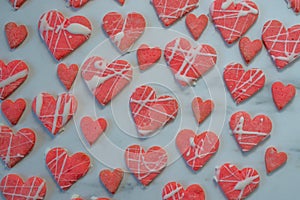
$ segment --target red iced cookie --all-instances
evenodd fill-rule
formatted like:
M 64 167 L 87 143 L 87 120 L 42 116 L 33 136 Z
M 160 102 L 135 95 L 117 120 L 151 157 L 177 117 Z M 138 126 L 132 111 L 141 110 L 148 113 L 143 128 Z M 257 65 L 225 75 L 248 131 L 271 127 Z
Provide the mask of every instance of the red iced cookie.
M 152 0 L 152 3 L 158 16 L 162 22 L 165 26 L 170 26 L 185 15 L 193 10 L 197 7 L 198 7 L 199 0 L 180 0 L 182 1 L 176 0 Z
M 280 21 L 274 20 L 270 20 L 264 24 L 262 35 L 262 39 L 266 48 L 278 69 L 283 69 L 287 65 L 295 60 L 299 57 L 300 53 L 300 25 L 295 25 L 287 29 L 285 27 Z
M 197 184 L 193 184 L 187 187 L 187 189 L 184 189 L 182 185 L 180 183 L 174 182 L 168 182 L 164 187 L 162 193 L 162 199 L 165 200 L 205 200 L 205 193 L 201 186 Z
M 251 168 L 244 168 L 240 170 L 234 165 L 229 163 L 226 163 L 216 169 L 215 176 L 215 181 L 218 183 L 224 194 L 227 198 L 229 200 L 240 200 L 244 199 L 249 195 L 259 186 L 260 178 L 260 177 L 258 173 L 255 169 Z
M 238 63 L 232 63 L 227 66 L 226 67 L 223 73 L 223 77 L 229 91 L 234 101 L 238 104 L 244 101 L 252 96 L 261 89 L 262 89 L 265 83 L 265 75 L 262 70 L 257 68 L 253 68 L 247 71 L 244 70 L 242 65 Z
M 77 9 L 82 7 L 83 6 L 88 2 L 90 1 L 88 0 L 66 0 L 69 6 L 70 6 Z
M 92 31 L 92 26 L 88 19 L 83 16 L 74 16 L 70 18 L 65 18 L 63 14 L 55 10 L 51 10 L 43 14 L 40 19 L 38 24 L 39 32 L 41 37 L 56 60 L 60 60 L 68 55 L 89 39 Z
M 46 194 L 47 189 L 46 186 L 46 181 L 43 179 L 37 176 L 33 176 L 29 178 L 28 178 L 25 183 L 22 178 L 19 175 L 15 174 L 7 174 L 1 181 L 0 186 L 0 190 L 5 198 L 7 200 L 43 200 Z
M 117 191 L 121 182 L 123 178 L 124 173 L 122 169 L 118 168 L 111 171 L 107 169 L 101 171 L 99 175 L 101 181 L 106 188 L 107 190 L 113 194 Z
M 79 69 L 77 64 L 72 64 L 69 66 L 63 63 L 60 63 L 57 68 L 57 74 L 61 82 L 67 90 L 70 90 L 75 80 Z
M 239 3 L 235 3 L 234 0 L 215 0 L 212 4 L 210 8 L 210 14 L 212 18 L 214 24 L 221 34 L 226 43 L 231 44 L 237 40 L 246 33 L 249 28 L 253 25 L 256 20 L 258 16 L 259 12 L 257 5 L 253 1 L 249 0 L 243 0 Z
M 19 27 L 16 23 L 12 22 L 10 22 L 5 25 L 5 31 L 7 40 L 9 45 L 11 49 L 15 49 L 16 48 L 23 43 L 23 42 L 26 38 L 28 34 L 28 33 L 27 29 L 25 25 L 19 25 Z
M 133 145 L 126 148 L 125 155 L 126 164 L 127 166 L 141 184 L 145 186 L 149 185 L 163 170 L 166 167 L 168 158 L 167 153 L 165 150 L 158 146 L 154 146 L 148 149 L 147 153 L 141 146 L 137 145 Z
M 145 70 L 152 66 L 154 64 L 160 59 L 162 51 L 161 50 L 159 47 L 155 47 L 151 48 L 147 45 L 145 44 L 143 44 L 138 48 L 137 53 L 137 57 L 139 65 L 139 67 L 141 70 Z
M 300 11 L 300 0 L 287 0 L 288 6 L 294 10 L 294 12 L 298 14 Z
M 32 103 L 32 108 L 34 112 L 39 119 L 42 123 L 49 131 L 51 134 L 56 135 L 61 129 L 72 117 L 75 113 L 77 109 L 77 101 L 74 95 L 66 93 L 59 94 L 57 98 L 57 99 L 50 94 L 46 93 L 40 93 L 39 95 L 35 97 Z
M 287 159 L 287 154 L 284 152 L 278 152 L 276 148 L 274 147 L 270 147 L 266 150 L 265 155 L 265 160 L 266 170 L 268 174 L 272 172 L 280 167 L 284 164 L 286 163 Z
M 262 41 L 258 39 L 252 41 L 247 37 L 242 37 L 239 42 L 239 48 L 243 58 L 248 65 L 255 57 L 262 48 Z
M 205 44 L 193 47 L 189 41 L 183 38 L 177 38 L 166 45 L 164 52 L 164 56 L 174 75 L 176 80 L 183 86 L 192 85 L 202 76 L 216 64 L 217 57 L 216 52 L 214 48 L 210 46 Z
M 204 101 L 199 97 L 195 97 L 192 102 L 192 108 L 194 115 L 196 119 L 199 124 L 203 122 L 212 112 L 212 111 L 214 108 L 214 104 L 212 100 L 208 100 Z
M 283 109 L 294 97 L 296 93 L 295 85 L 289 84 L 286 86 L 282 83 L 278 81 L 272 84 L 272 92 L 273 100 L 276 106 L 279 110 Z
M 89 170 L 90 166 L 90 160 L 89 156 L 82 152 L 79 152 L 74 154 L 70 156 L 68 155 L 66 150 L 62 148 L 58 147 L 50 149 L 47 153 L 45 161 L 53 177 L 59 186 L 63 191 L 67 190 L 75 183 L 81 178 L 86 175 L 86 174 Z
M 0 100 L 4 100 L 6 98 L 16 90 L 27 78 L 29 71 L 29 69 L 26 63 L 20 60 L 14 60 L 12 61 L 6 65 L 5 64 L 1 59 L 0 62 Z
M 80 124 L 81 129 L 85 138 L 90 145 L 94 144 L 98 138 L 102 135 L 102 133 L 106 130 L 107 124 L 106 120 L 104 118 L 100 118 L 94 121 L 91 117 L 87 116 L 86 116 L 81 119 Z
M 178 102 L 174 97 L 165 95 L 158 97 L 157 98 L 156 93 L 153 88 L 149 86 L 144 85 L 137 88 L 132 94 L 130 98 L 130 106 L 133 118 L 137 128 L 137 130 L 140 135 L 145 136 L 152 134 L 161 128 L 177 116 L 178 108 Z
M 115 12 L 108 12 L 104 17 L 102 21 L 103 21 L 103 28 L 112 41 L 115 45 L 121 52 L 125 52 L 129 50 L 130 48 L 135 42 L 142 34 L 143 33 L 146 26 L 146 22 L 144 18 L 141 14 L 133 12 L 128 14 L 124 20 L 123 16 L 119 13 Z
M 12 125 L 16 125 L 21 117 L 26 107 L 26 102 L 24 99 L 20 98 L 15 101 L 15 102 L 11 100 L 8 99 L 3 101 L 1 104 L 1 108 L 2 112 L 6 118 Z
M 219 139 L 217 135 L 215 133 L 207 131 L 202 133 L 198 135 L 195 134 L 194 131 L 187 129 L 183 129 L 185 130 L 180 131 L 176 137 L 176 143 L 178 150 L 179 148 L 180 153 L 186 162 L 186 164 L 190 167 L 195 171 L 196 171 L 202 168 L 217 151 L 219 147 Z
M 9 0 L 14 9 L 16 9 L 16 10 L 20 8 L 26 1 L 27 0 Z
M 232 115 L 229 123 L 233 134 L 242 151 L 246 152 L 251 150 L 270 135 L 272 128 L 272 122 L 268 116 L 264 115 L 258 115 L 251 119 L 251 117 L 248 113 L 242 111 L 238 112 L 237 112 Z
M 190 32 L 195 40 L 199 40 L 198 39 L 201 35 L 205 29 L 208 23 L 208 19 L 207 15 L 203 14 L 197 17 L 197 16 L 192 13 L 191 13 L 186 16 L 186 21 L 185 19 L 186 25 L 187 27 Z
M 12 168 L 14 166 L 30 153 L 35 144 L 36 139 L 34 131 L 28 128 L 24 128 L 15 133 L 13 131 L 10 127 L 1 124 L 0 129 L 0 156 L 8 168 Z
M 104 106 L 110 102 L 117 94 L 121 92 L 124 87 L 129 84 L 132 79 L 132 73 L 133 73 L 131 65 L 127 61 L 123 60 L 116 60 L 111 63 L 106 62 L 103 58 L 95 56 L 86 60 L 81 69 L 81 73 L 83 78 L 87 85 L 90 90 L 97 99 L 100 104 Z

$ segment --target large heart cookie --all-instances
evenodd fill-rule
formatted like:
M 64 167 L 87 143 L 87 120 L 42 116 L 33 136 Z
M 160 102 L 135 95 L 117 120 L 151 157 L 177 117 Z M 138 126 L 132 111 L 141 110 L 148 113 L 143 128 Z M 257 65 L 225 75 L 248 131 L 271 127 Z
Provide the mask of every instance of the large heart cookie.
M 296 89 L 294 85 L 290 84 L 286 85 L 286 86 L 281 82 L 277 81 L 272 84 L 272 94 L 273 100 L 276 106 L 279 110 L 283 109 L 294 97 L 296 93 Z
M 14 60 L 9 63 L 6 66 L 5 64 L 1 59 L 0 61 L 0 100 L 4 100 L 6 98 L 16 90 L 27 78 L 29 71 L 29 69 L 25 62 L 24 62 L 20 60 Z
M 16 125 L 21 117 L 26 107 L 26 101 L 22 98 L 20 98 L 15 101 L 15 102 L 9 99 L 4 100 L 1 104 L 1 108 L 2 112 L 6 118 L 11 124 L 12 125 Z
M 164 187 L 162 193 L 162 199 L 165 200 L 205 200 L 205 193 L 203 189 L 200 185 L 196 184 L 195 184 L 188 186 L 185 190 L 183 187 L 180 183 L 174 182 L 168 182 Z
M 11 49 L 15 49 L 16 48 L 23 43 L 23 42 L 26 38 L 28 34 L 28 33 L 27 29 L 25 25 L 17 25 L 17 24 L 13 22 L 10 22 L 5 25 L 5 32 L 8 43 Z
M 143 33 L 146 26 L 146 22 L 144 18 L 141 14 L 133 12 L 128 14 L 125 19 L 124 19 L 122 15 L 116 12 L 110 12 L 105 15 L 103 19 L 103 28 L 112 41 L 115 45 L 121 52 L 125 52 L 129 50 L 130 48 L 135 42 L 142 34 Z
M 68 155 L 66 150 L 62 148 L 58 147 L 50 149 L 47 153 L 45 161 L 48 168 L 53 177 L 59 186 L 63 191 L 67 190 L 75 183 L 81 178 L 86 175 L 86 174 L 89 170 L 90 166 L 90 160 L 89 156 L 84 153 L 80 152 L 74 154 L 70 156 Z
M 15 174 L 7 174 L 1 181 L 0 186 L 0 190 L 5 198 L 7 200 L 43 200 L 46 194 L 47 189 L 46 186 L 46 181 L 43 179 L 37 176 L 33 176 L 29 178 L 28 178 L 25 183 L 22 178 L 19 175 Z
M 16 10 L 20 8 L 27 0 L 9 0 L 14 9 L 16 9 Z
M 266 170 L 268 174 L 279 168 L 286 163 L 287 159 L 287 154 L 284 152 L 278 152 L 276 148 L 274 147 L 270 147 L 266 150 L 265 155 L 265 160 Z
M 122 169 L 118 168 L 111 171 L 108 169 L 102 170 L 99 175 L 99 177 L 101 181 L 108 191 L 112 193 L 113 195 L 117 191 L 123 178 L 124 172 Z
M 58 95 L 57 99 L 50 94 L 46 93 L 40 93 L 39 95 L 35 97 L 32 103 L 32 109 L 36 115 L 42 123 L 49 131 L 51 134 L 56 135 L 67 122 L 72 118 L 75 113 L 77 109 L 77 101 L 74 95 L 66 93 L 61 93 L 63 94 Z
M 133 93 L 130 98 L 130 106 L 133 118 L 136 125 L 138 131 L 140 135 L 145 136 L 152 134 L 161 128 L 177 116 L 178 109 L 178 105 L 177 101 L 174 97 L 165 95 L 163 96 L 157 97 L 154 89 L 149 86 L 144 85 L 137 88 Z
M 260 181 L 260 177 L 258 173 L 255 169 L 248 167 L 250 168 L 244 168 L 240 170 L 234 165 L 229 163 L 226 163 L 216 169 L 215 176 L 215 181 L 218 183 L 224 194 L 227 198 L 229 200 L 240 200 L 244 199 L 254 191 L 258 186 Z
M 210 46 L 205 44 L 194 47 L 191 45 L 189 41 L 183 38 L 177 38 L 167 44 L 164 51 L 164 56 L 174 75 L 176 80 L 183 86 L 192 85 L 202 76 L 216 64 L 217 57 L 216 52 L 214 48 Z
M 262 39 L 266 48 L 277 67 L 277 68 L 281 69 L 285 68 L 288 64 L 292 62 L 298 58 L 300 54 L 300 25 L 295 25 L 287 29 L 285 27 L 280 21 L 274 20 L 270 20 L 264 24 L 262 35 Z
M 241 111 L 233 114 L 231 117 L 229 124 L 233 134 L 242 151 L 246 152 L 251 150 L 270 135 L 272 128 L 272 122 L 268 116 L 264 115 L 258 115 L 251 119 L 251 117 L 248 113 Z
M 35 134 L 31 129 L 27 128 L 20 129 L 19 131 L 15 133 L 7 126 L 2 125 L 1 127 L 0 125 L 0 157 L 4 162 L 8 168 L 12 168 L 14 166 L 30 153 L 35 144 L 36 139 Z
M 215 133 L 207 131 L 202 133 L 198 135 L 195 134 L 194 131 L 187 129 L 183 129 L 185 130 L 180 131 L 176 137 L 176 143 L 178 150 L 179 148 L 180 153 L 186 162 L 186 164 L 190 167 L 195 171 L 196 171 L 202 168 L 217 151 L 219 147 L 219 139 L 217 135 Z
M 89 39 L 92 31 L 92 26 L 88 19 L 82 16 L 74 16 L 70 18 L 65 18 L 63 14 L 55 10 L 51 10 L 43 14 L 40 19 L 38 24 L 39 32 L 41 37 L 56 60 L 60 60 L 68 55 Z
M 234 0 L 215 0 L 212 4 L 210 8 L 210 14 L 212 18 L 214 24 L 221 34 L 224 40 L 229 44 L 231 44 L 237 40 L 246 33 L 249 28 L 253 25 L 256 20 L 258 16 L 259 12 L 257 5 L 253 1 L 249 0 L 243 0 L 236 4 Z
M 154 7 L 159 18 L 165 26 L 170 26 L 185 15 L 193 10 L 197 7 L 198 7 L 199 0 L 152 0 L 152 3 Z
M 265 83 L 265 75 L 262 70 L 257 68 L 253 68 L 247 71 L 244 70 L 241 64 L 237 63 L 232 63 L 227 66 L 226 67 L 223 73 L 223 77 L 229 91 L 234 101 L 238 104 L 244 101 L 252 96 L 261 89 L 262 89 Z
M 166 166 L 168 157 L 166 151 L 160 147 L 158 146 L 154 146 L 148 149 L 147 153 L 141 146 L 137 145 L 133 145 L 126 148 L 125 155 L 126 164 L 127 166 L 137 179 L 142 184 L 145 186 L 149 185 L 163 170 Z
M 121 92 L 124 87 L 129 84 L 132 78 L 132 73 L 133 73 L 131 65 L 127 61 L 123 60 L 116 60 L 111 63 L 107 63 L 102 57 L 93 56 L 86 60 L 83 65 L 81 69 L 81 73 L 83 78 L 87 85 L 90 90 L 97 99 L 100 104 L 104 106 L 110 102 L 117 94 Z

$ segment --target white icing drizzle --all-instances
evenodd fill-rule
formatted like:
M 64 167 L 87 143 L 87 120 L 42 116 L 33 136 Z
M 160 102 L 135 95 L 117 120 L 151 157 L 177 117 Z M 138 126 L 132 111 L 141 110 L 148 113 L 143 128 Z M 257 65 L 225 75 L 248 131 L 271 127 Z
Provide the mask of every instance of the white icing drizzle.
M 24 70 L 23 70 L 13 75 L 6 79 L 1 81 L 0 84 L 0 88 L 2 88 L 10 84 L 11 84 L 19 79 L 24 78 L 28 75 L 28 70 L 26 69 Z
M 83 24 L 76 23 L 72 23 L 66 27 L 65 30 L 66 30 L 71 33 L 74 34 L 90 35 L 91 34 L 91 30 L 87 27 L 82 25 Z
M 233 3 L 235 4 L 234 0 L 227 0 L 223 2 L 221 6 L 221 8 L 225 10 Z
M 259 178 L 259 175 L 255 175 L 257 176 L 247 177 L 243 180 L 241 180 L 235 185 L 234 189 L 237 190 L 244 190 L 246 186 L 247 186 L 252 183 L 255 179 Z
M 169 198 L 173 197 L 173 199 L 180 199 L 185 195 L 181 195 L 183 196 L 179 198 L 177 198 L 174 196 L 175 194 L 180 195 L 176 193 L 180 192 L 179 191 L 183 189 L 183 188 L 184 187 L 180 186 L 173 189 L 173 187 L 172 189 L 170 185 L 167 186 L 169 187 L 164 189 L 166 193 L 163 197 L 164 200 L 165 200 Z M 167 193 L 167 190 L 169 190 L 172 192 Z

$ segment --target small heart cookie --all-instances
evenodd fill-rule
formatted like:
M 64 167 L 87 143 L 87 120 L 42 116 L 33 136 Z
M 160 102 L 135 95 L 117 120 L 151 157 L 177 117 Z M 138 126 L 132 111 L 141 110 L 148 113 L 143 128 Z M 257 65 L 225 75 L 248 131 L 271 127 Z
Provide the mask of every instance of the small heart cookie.
M 10 22 L 5 25 L 5 32 L 8 43 L 11 49 L 15 49 L 16 48 L 23 43 L 23 42 L 27 37 L 28 33 L 27 29 L 25 25 L 18 25 L 14 22 Z
M 11 100 L 8 99 L 4 100 L 1 104 L 1 109 L 3 114 L 6 118 L 11 124 L 12 125 L 16 125 L 23 114 L 23 113 L 26 108 L 26 101 L 22 98 L 20 98 L 15 101 L 15 102 Z
M 227 198 L 229 200 L 240 200 L 244 199 L 250 195 L 259 185 L 260 180 L 260 176 L 257 171 L 253 168 L 247 167 L 249 168 L 244 168 L 240 170 L 234 165 L 229 163 L 226 163 L 221 166 L 217 168 L 216 167 L 215 176 L 215 181 L 218 183 L 224 194 Z
M 22 178 L 17 174 L 7 174 L 1 181 L 0 186 L 0 190 L 5 198 L 7 200 L 42 200 L 45 198 L 47 190 L 46 184 L 45 180 L 37 176 L 33 176 L 29 178 L 24 182 Z
M 123 16 L 119 13 L 115 12 L 108 12 L 104 17 L 102 21 L 103 21 L 103 25 L 102 25 L 104 30 L 118 49 L 122 52 L 126 52 L 127 51 L 131 48 L 138 38 L 140 38 L 145 29 L 146 25 L 146 22 L 144 17 L 140 14 L 135 12 L 131 13 L 128 14 L 124 20 Z
M 262 49 L 262 41 L 258 39 L 252 41 L 247 37 L 242 37 L 239 42 L 239 48 L 243 58 L 248 65 Z
M 185 189 L 183 187 L 180 183 L 174 182 L 168 182 L 164 187 L 162 193 L 162 199 L 165 200 L 205 200 L 205 193 L 203 189 L 200 185 L 196 184 L 193 184 L 189 186 Z
M 212 112 L 214 108 L 214 104 L 212 100 L 208 100 L 204 101 L 199 97 L 195 97 L 192 102 L 192 109 L 195 117 L 199 125 L 200 124 L 212 113 Z
M 77 64 L 72 64 L 68 66 L 66 64 L 62 63 L 60 63 L 57 68 L 57 73 L 58 77 L 65 88 L 69 91 L 73 84 L 76 78 L 79 68 Z
M 138 49 L 137 52 L 137 56 L 139 67 L 141 70 L 145 70 L 152 66 L 153 65 L 160 59 L 162 51 L 161 50 L 159 47 L 155 47 L 151 48 L 147 45 L 146 44 L 142 44 Z
M 265 160 L 266 170 L 268 174 L 274 171 L 286 163 L 287 159 L 287 154 L 284 152 L 278 152 L 276 148 L 274 147 L 270 147 L 266 150 L 265 155 Z
M 194 40 L 198 40 L 198 39 L 201 35 L 207 26 L 208 22 L 208 18 L 207 15 L 203 14 L 197 17 L 197 16 L 192 13 L 191 13 L 187 15 L 186 18 L 185 22 L 188 29 L 192 35 L 194 39 Z
M 102 134 L 106 129 L 107 125 L 107 123 L 105 119 L 104 118 L 100 118 L 94 121 L 91 117 L 87 116 L 86 116 L 81 119 L 80 124 L 81 129 L 85 138 L 90 145 L 93 145 L 96 141 Z
M 118 168 L 111 171 L 107 169 L 101 171 L 99 175 L 101 181 L 108 191 L 112 193 L 113 194 L 115 194 L 119 187 L 124 175 L 124 171 L 122 169 Z
M 142 185 L 146 186 L 150 184 L 163 170 L 166 167 L 168 158 L 167 153 L 165 150 L 158 146 L 154 146 L 150 148 L 146 151 L 140 146 L 138 145 L 132 145 L 128 147 L 127 146 L 125 153 L 125 158 L 126 164 L 127 166 L 136 178 Z
M 246 152 L 251 150 L 270 135 L 272 128 L 272 122 L 268 116 L 264 115 L 258 115 L 251 119 L 251 117 L 248 113 L 241 111 L 234 113 L 231 117 L 229 124 L 233 134 L 242 151 Z
M 151 86 L 144 85 L 137 88 L 132 94 L 130 98 L 130 107 L 135 124 L 138 132 L 141 136 L 145 136 L 150 135 L 154 133 L 160 129 L 172 120 L 176 118 L 178 111 L 178 102 L 174 97 L 166 95 L 161 96 L 157 98 L 155 90 Z
M 282 82 L 277 81 L 272 84 L 272 94 L 273 100 L 278 110 L 282 110 L 294 97 L 296 93 L 295 85 L 289 84 L 285 86 Z
M 48 168 L 53 177 L 60 188 L 65 191 L 67 190 L 75 183 L 81 178 L 86 175 L 86 174 L 89 170 L 90 166 L 90 161 L 91 163 L 89 156 L 82 152 L 79 152 L 74 154 L 70 156 L 68 155 L 66 150 L 62 148 L 58 147 L 50 149 L 47 153 L 45 161 Z

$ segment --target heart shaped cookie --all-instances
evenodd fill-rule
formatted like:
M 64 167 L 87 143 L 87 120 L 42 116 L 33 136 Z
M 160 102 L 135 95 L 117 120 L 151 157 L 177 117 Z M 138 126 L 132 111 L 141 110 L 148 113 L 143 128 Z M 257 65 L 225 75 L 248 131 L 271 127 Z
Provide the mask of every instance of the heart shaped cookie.
M 168 182 L 164 187 L 162 193 L 162 199 L 165 200 L 205 200 L 205 193 L 201 186 L 197 184 L 193 184 L 187 187 L 187 189 L 184 189 L 182 185 L 180 183 L 174 182 Z
M 7 174 L 1 181 L 0 186 L 0 190 L 2 193 L 6 200 L 24 200 L 42 200 L 45 198 L 47 189 L 46 186 L 46 181 L 43 179 L 37 176 L 33 176 L 29 178 L 28 178 L 25 183 L 22 178 L 19 175 L 15 174 Z
M 151 48 L 147 45 L 146 44 L 142 44 L 138 49 L 137 52 L 137 58 L 139 66 L 139 67 L 141 70 L 145 70 L 152 66 L 153 65 L 160 59 L 162 51 L 161 50 L 159 47 L 155 47 Z
M 73 7 L 71 8 L 76 8 L 77 9 L 82 7 L 88 2 L 90 1 L 88 0 L 66 0 L 69 6 Z
M 39 32 L 41 37 L 52 54 L 56 60 L 60 60 L 68 55 L 89 39 L 92 31 L 92 27 L 89 20 L 83 16 L 74 16 L 70 18 L 65 18 L 63 14 L 55 10 L 52 10 L 45 13 L 41 16 L 38 24 Z
M 89 170 L 90 166 L 90 160 L 89 156 L 82 152 L 79 152 L 74 154 L 70 156 L 68 155 L 66 150 L 62 148 L 58 147 L 50 149 L 47 153 L 45 161 L 48 168 L 53 177 L 60 188 L 65 191 L 67 190 L 75 183 L 81 178 L 86 175 L 86 174 Z
M 296 93 L 295 85 L 289 84 L 285 86 L 282 82 L 277 81 L 272 84 L 272 94 L 273 100 L 278 110 L 282 110 L 294 97 Z
M 192 13 L 191 13 L 187 15 L 185 21 L 187 27 L 190 32 L 195 40 L 199 40 L 198 39 L 201 35 L 207 26 L 208 22 L 208 18 L 207 15 L 203 14 L 197 17 L 197 16 Z
M 17 10 L 18 9 L 27 1 L 25 0 L 9 0 L 9 1 L 13 7 L 13 8 Z
M 265 160 L 266 170 L 268 174 L 274 171 L 286 163 L 287 159 L 287 154 L 284 152 L 278 152 L 276 148 L 274 147 L 270 147 L 266 150 L 265 155 Z
M 241 111 L 234 113 L 231 117 L 229 124 L 233 134 L 242 151 L 246 152 L 251 150 L 270 135 L 272 128 L 272 122 L 268 116 L 264 115 L 258 115 L 251 119 L 251 117 L 248 113 Z
M 192 109 L 195 117 L 198 123 L 200 124 L 211 114 L 213 109 L 214 109 L 214 104 L 212 100 L 208 100 L 204 101 L 199 97 L 195 97 L 192 102 Z
M 239 48 L 243 58 L 248 65 L 262 49 L 262 41 L 258 39 L 252 41 L 247 37 L 242 37 L 239 42 Z
M 38 118 L 42 123 L 47 130 L 54 135 L 56 135 L 68 121 L 72 118 L 75 113 L 77 109 L 77 101 L 74 95 L 66 93 L 59 94 L 57 98 L 57 99 L 50 94 L 48 93 L 40 93 L 39 95 L 35 97 L 32 103 L 32 109 Z
M 12 129 L 9 127 L 1 124 L 0 129 L 0 157 L 4 162 L 8 168 L 12 168 L 14 166 L 30 153 L 35 144 L 36 139 L 35 134 L 31 129 L 27 128 L 20 129 L 18 132 L 14 133 Z
M 297 15 L 300 11 L 300 0 L 286 0 L 288 4 L 288 7 L 292 8 Z
M 257 19 L 259 12 L 257 5 L 253 1 L 249 0 L 243 0 L 236 4 L 234 0 L 215 0 L 212 4 L 210 8 L 210 14 L 212 18 L 213 22 L 223 38 L 227 44 L 232 44 L 248 31 L 249 28 L 254 24 Z
M 93 56 L 86 60 L 83 65 L 81 69 L 81 73 L 84 80 L 90 90 L 97 99 L 100 104 L 104 106 L 110 102 L 117 94 L 121 92 L 124 87 L 129 84 L 132 79 L 132 73 L 133 73 L 131 65 L 127 61 L 123 60 L 116 60 L 111 63 L 107 63 L 102 57 Z
M 152 0 L 152 3 L 158 16 L 162 23 L 166 26 L 170 26 L 185 15 L 193 10 L 197 7 L 198 7 L 199 0 L 180 0 L 182 1 L 176 0 Z
M 0 100 L 4 100 L 6 98 L 16 90 L 27 78 L 29 71 L 29 69 L 26 63 L 20 60 L 14 60 L 10 62 L 6 65 L 5 64 L 1 59 L 0 62 Z
M 10 22 L 5 25 L 5 32 L 8 43 L 11 49 L 15 49 L 16 48 L 23 43 L 23 42 L 26 38 L 28 34 L 28 33 L 27 29 L 25 25 L 19 25 L 19 27 L 16 23 L 12 22 Z
M 104 118 L 100 118 L 94 121 L 91 117 L 87 116 L 86 116 L 81 119 L 80 124 L 81 129 L 85 138 L 90 145 L 93 145 L 96 141 L 102 134 L 106 129 L 107 125 L 107 123 L 105 119 Z
M 226 85 L 234 101 L 238 104 L 244 101 L 252 96 L 261 89 L 262 89 L 265 83 L 265 75 L 262 70 L 257 68 L 253 68 L 247 71 L 244 70 L 241 64 L 237 63 L 232 63 L 227 66 L 226 67 L 223 73 L 223 77 Z
M 259 185 L 260 180 L 260 176 L 256 170 L 250 167 L 239 170 L 235 165 L 228 163 L 226 163 L 221 166 L 217 168 L 216 167 L 215 177 L 215 181 L 218 183 L 224 194 L 227 198 L 229 200 L 240 200 L 244 199 L 252 193 Z
M 270 20 L 264 24 L 262 35 L 262 39 L 265 46 L 278 69 L 282 69 L 286 67 L 290 63 L 297 59 L 300 54 L 300 25 L 295 25 L 287 29 L 285 27 L 280 21 L 274 20 Z
M 61 82 L 67 90 L 70 90 L 75 80 L 79 69 L 77 64 L 72 64 L 69 66 L 63 63 L 60 63 L 57 68 L 57 72 L 58 78 L 59 78 Z
M 176 80 L 183 86 L 192 85 L 202 76 L 216 64 L 217 57 L 216 52 L 214 48 L 210 46 L 205 44 L 196 46 L 198 47 L 193 47 L 189 41 L 183 38 L 176 38 L 176 39 L 168 43 L 165 48 L 164 53 L 165 58 L 174 75 Z
M 141 136 L 145 136 L 150 135 L 160 129 L 177 116 L 178 108 L 178 102 L 174 97 L 166 95 L 158 97 L 157 98 L 155 90 L 151 86 L 144 85 L 137 88 L 132 94 L 130 98 L 130 106 L 133 118 L 138 132 Z
M 150 148 L 145 152 L 145 151 L 141 146 L 137 145 L 132 145 L 128 147 L 127 146 L 125 153 L 125 158 L 126 164 L 129 169 L 140 183 L 145 186 L 149 185 L 163 170 L 166 167 L 168 158 L 167 153 L 165 150 L 158 146 L 154 146 Z
M 1 105 L 1 109 L 3 114 L 6 118 L 11 124 L 12 125 L 16 125 L 21 117 L 26 107 L 26 101 L 22 98 L 20 98 L 15 101 L 15 102 L 11 100 L 7 99 L 2 102 Z
M 180 131 L 176 137 L 176 145 L 185 161 L 188 166 L 195 171 L 197 171 L 202 168 L 217 151 L 219 147 L 219 140 L 218 136 L 214 133 L 209 131 L 204 132 L 198 135 L 195 134 L 193 130 L 185 129 Z
M 113 194 L 115 194 L 118 189 L 123 178 L 124 173 L 122 169 L 118 168 L 111 171 L 108 169 L 102 170 L 99 175 L 101 181 L 107 190 Z
M 144 31 L 146 26 L 146 22 L 144 18 L 141 14 L 133 12 L 128 14 L 124 20 L 123 16 L 119 13 L 115 12 L 108 12 L 104 17 L 102 21 L 103 21 L 103 25 L 102 25 L 104 30 L 118 49 L 122 52 L 124 52 L 128 51 L 131 47 L 142 34 Z

